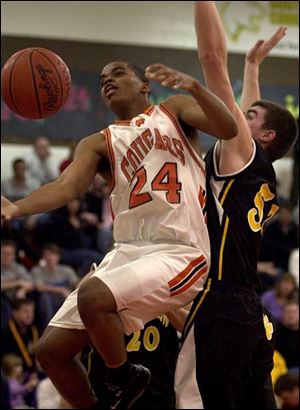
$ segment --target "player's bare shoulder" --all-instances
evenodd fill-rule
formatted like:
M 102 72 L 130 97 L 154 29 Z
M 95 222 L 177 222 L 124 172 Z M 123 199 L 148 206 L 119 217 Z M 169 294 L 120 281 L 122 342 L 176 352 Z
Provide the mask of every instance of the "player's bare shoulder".
M 105 136 L 102 132 L 98 132 L 96 133 L 90 134 L 90 135 L 82 139 L 77 146 L 75 152 L 75 156 L 82 155 L 90 153 L 97 154 L 102 157 L 109 158 L 108 150 Z
M 179 117 L 181 112 L 182 112 L 183 107 L 185 107 L 191 105 L 195 105 L 195 102 L 193 98 L 189 96 L 182 94 L 178 94 L 168 97 L 163 103 L 163 105 L 169 110 L 177 117 Z

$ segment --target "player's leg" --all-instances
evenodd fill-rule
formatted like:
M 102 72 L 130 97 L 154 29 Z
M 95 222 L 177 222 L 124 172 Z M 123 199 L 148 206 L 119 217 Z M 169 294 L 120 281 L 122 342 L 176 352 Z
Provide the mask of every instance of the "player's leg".
M 75 408 L 87 409 L 92 408 L 96 400 L 92 395 L 86 371 L 80 362 L 75 356 L 90 342 L 86 330 L 68 329 L 57 327 L 49 326 L 40 339 L 35 348 L 37 358 L 42 367 L 62 396 Z
M 82 320 L 87 330 L 94 345 L 101 356 L 109 367 L 116 367 L 124 363 L 127 358 L 127 354 L 124 339 L 124 330 L 122 322 L 117 311 L 117 305 L 113 294 L 106 284 L 97 278 L 92 277 L 83 283 L 80 287 L 78 293 L 78 309 Z
M 150 381 L 150 374 L 149 370 L 140 365 L 133 365 L 128 361 L 126 347 L 124 339 L 124 329 L 122 321 L 117 311 L 117 304 L 114 296 L 108 286 L 98 278 L 92 277 L 80 285 L 78 293 L 78 309 L 83 322 L 94 346 L 103 359 L 106 365 L 106 385 L 108 389 L 108 401 L 111 408 L 129 408 L 134 401 L 141 395 Z M 101 405 L 101 396 L 99 400 Z

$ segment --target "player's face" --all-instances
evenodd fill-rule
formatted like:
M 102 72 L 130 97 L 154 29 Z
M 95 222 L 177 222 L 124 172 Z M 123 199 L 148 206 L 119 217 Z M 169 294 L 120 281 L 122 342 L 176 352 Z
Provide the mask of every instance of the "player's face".
M 246 112 L 245 116 L 251 132 L 252 138 L 255 140 L 260 141 L 260 138 L 264 135 L 265 131 L 263 125 L 265 122 L 265 114 L 266 110 L 263 108 L 259 106 L 253 106 Z
M 140 95 L 144 94 L 145 85 L 127 65 L 125 62 L 114 62 L 105 66 L 101 72 L 100 79 L 101 97 L 108 107 L 114 112 L 124 105 L 129 105 L 132 101 L 137 99 Z

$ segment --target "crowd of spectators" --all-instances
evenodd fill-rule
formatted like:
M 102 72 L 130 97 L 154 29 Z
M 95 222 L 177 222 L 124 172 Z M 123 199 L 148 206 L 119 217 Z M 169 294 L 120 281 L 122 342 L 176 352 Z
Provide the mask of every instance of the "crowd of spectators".
M 2 370 L 1 374 L 2 394 L 1 403 L 4 408 L 45 408 L 36 398 L 44 397 L 58 401 L 50 381 L 41 370 L 34 357 L 32 347 L 64 300 L 88 271 L 93 263 L 99 264 L 112 245 L 112 223 L 109 199 L 109 187 L 98 174 L 94 179 L 87 193 L 66 206 L 52 212 L 5 222 L 2 227 L 1 248 L 1 352 Z M 274 372 L 272 378 L 278 398 L 283 402 L 294 399 L 299 369 L 299 301 L 298 297 L 299 275 L 299 241 L 298 230 L 299 226 L 298 205 L 293 197 L 293 207 L 287 198 L 281 198 L 281 208 L 277 216 L 265 226 L 258 268 L 262 283 L 262 299 L 275 321 L 275 339 Z M 39 137 L 34 144 L 32 152 L 26 157 L 13 160 L 11 177 L 1 181 L 2 195 L 13 201 L 20 199 L 29 194 L 39 186 L 56 178 L 72 161 L 73 147 L 69 156 L 56 169 L 53 164 L 50 145 L 47 138 Z

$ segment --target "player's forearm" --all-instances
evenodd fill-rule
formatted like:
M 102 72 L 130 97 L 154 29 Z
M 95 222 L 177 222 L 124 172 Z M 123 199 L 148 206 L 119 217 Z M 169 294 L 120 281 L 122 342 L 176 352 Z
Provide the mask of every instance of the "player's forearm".
M 257 64 L 248 62 L 246 61 L 244 69 L 244 73 L 243 86 L 240 105 L 243 112 L 249 109 L 254 102 L 261 99 L 259 83 L 259 67 Z
M 215 135 L 222 139 L 228 139 L 232 138 L 236 136 L 238 131 L 236 123 L 234 118 L 232 114 L 220 98 L 215 95 L 206 88 L 201 85 L 198 81 L 195 81 L 190 93 L 200 106 L 206 116 Z
M 231 111 L 235 108 L 235 100 L 228 74 L 227 63 L 227 48 L 225 35 L 215 2 L 209 1 L 201 1 L 195 3 L 195 27 L 197 38 L 198 54 L 207 87 L 223 101 Z
M 66 186 L 57 181 L 55 181 L 44 185 L 25 198 L 17 201 L 14 203 L 18 208 L 18 215 L 14 215 L 17 217 L 32 215 L 47 212 L 59 208 L 69 203 L 74 199 L 78 197 L 78 193 L 73 189 L 66 185 Z
M 226 40 L 222 24 L 215 2 L 211 1 L 196 1 L 194 8 L 194 21 L 197 40 L 198 51 L 198 55 L 201 60 L 207 60 L 210 58 L 217 58 L 225 65 L 227 65 L 227 49 Z

